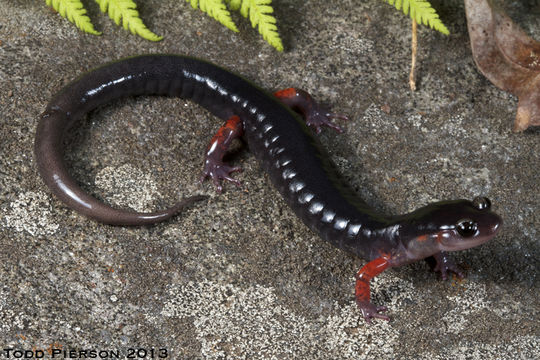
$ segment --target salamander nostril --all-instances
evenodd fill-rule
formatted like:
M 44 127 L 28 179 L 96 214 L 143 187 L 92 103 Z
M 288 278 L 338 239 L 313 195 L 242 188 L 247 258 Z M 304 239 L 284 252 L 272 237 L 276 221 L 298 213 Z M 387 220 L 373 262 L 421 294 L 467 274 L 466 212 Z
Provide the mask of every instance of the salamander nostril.
M 474 207 L 479 210 L 483 210 L 488 209 L 491 207 L 491 201 L 486 197 L 481 197 L 479 196 L 474 198 L 473 202 L 472 202 Z
M 492 227 L 491 230 L 493 234 L 495 234 L 499 231 L 502 226 L 503 222 L 501 218 L 500 217 L 496 217 L 498 218 L 497 220 L 499 221 L 494 222 Z

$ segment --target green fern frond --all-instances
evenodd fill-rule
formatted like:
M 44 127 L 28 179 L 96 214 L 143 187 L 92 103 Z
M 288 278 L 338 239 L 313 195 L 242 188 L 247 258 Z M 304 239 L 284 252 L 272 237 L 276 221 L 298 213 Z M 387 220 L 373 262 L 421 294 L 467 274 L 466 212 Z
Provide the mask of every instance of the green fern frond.
M 189 2 L 194 9 L 199 9 L 207 14 L 234 32 L 238 32 L 238 30 L 230 15 L 230 13 L 227 9 L 223 0 L 185 0 Z
M 201 10 L 231 30 L 239 32 L 231 17 L 226 5 L 227 3 L 232 10 L 239 10 L 244 17 L 249 18 L 253 27 L 258 27 L 259 32 L 265 40 L 279 51 L 283 51 L 283 46 L 277 30 L 276 22 L 270 0 L 187 0 L 193 8 Z M 95 0 L 99 5 L 102 12 L 106 13 L 118 26 L 122 21 L 122 26 L 133 33 L 151 41 L 158 41 L 163 38 L 148 30 L 140 18 L 134 0 Z M 45 0 L 47 5 L 53 7 L 61 16 L 66 18 L 80 29 L 89 33 L 100 35 L 101 33 L 95 30 L 80 0 Z
M 46 0 L 46 4 L 51 7 L 59 13 L 62 17 L 67 18 L 70 22 L 74 23 L 77 27 L 85 32 L 96 35 L 101 35 L 101 32 L 95 30 L 89 18 L 86 14 L 86 10 L 80 0 Z
M 249 18 L 253 27 L 258 27 L 259 32 L 267 42 L 279 51 L 283 51 L 283 46 L 277 30 L 276 21 L 275 17 L 269 14 L 273 14 L 273 9 L 270 5 L 272 0 L 243 0 L 241 6 L 240 11 L 241 15 L 247 18 L 249 14 Z M 238 6 L 238 1 L 234 1 L 234 6 Z
M 435 10 L 427 0 L 383 0 L 396 7 L 397 10 L 400 10 L 403 4 L 403 11 L 405 15 L 408 15 L 418 23 L 421 23 L 446 35 L 448 35 L 449 31 L 439 18 L 439 17 Z
M 147 28 L 142 21 L 136 8 L 136 4 L 131 0 L 95 0 L 99 4 L 102 12 L 107 12 L 110 18 L 118 25 L 122 22 L 124 29 L 128 30 L 132 33 L 151 41 L 159 41 L 164 38 L 154 33 Z
M 237 10 L 241 7 L 242 3 L 243 0 L 227 0 L 231 9 L 236 11 Z

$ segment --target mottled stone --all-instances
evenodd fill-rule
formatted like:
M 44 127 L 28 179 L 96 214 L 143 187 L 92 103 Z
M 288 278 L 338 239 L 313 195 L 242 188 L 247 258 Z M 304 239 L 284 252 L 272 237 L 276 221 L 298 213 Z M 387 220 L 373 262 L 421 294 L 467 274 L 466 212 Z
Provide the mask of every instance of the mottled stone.
M 409 91 L 410 21 L 382 1 L 275 1 L 277 21 L 287 50 L 282 54 L 271 49 L 243 17 L 235 16 L 241 33 L 233 33 L 182 1 L 160 0 L 137 1 L 147 27 L 166 38 L 155 44 L 129 34 L 99 12 L 96 3 L 84 2 L 101 37 L 84 34 L 39 1 L 13 0 L 0 5 L 0 233 L 0 349 L 126 351 L 130 348 L 167 349 L 169 358 L 386 359 L 433 359 L 540 358 L 540 258 L 539 129 L 511 133 L 517 99 L 493 87 L 475 68 L 470 51 L 462 1 L 433 1 L 452 35 L 447 36 L 419 27 L 418 92 Z M 488 195 L 505 222 L 502 232 L 490 243 L 453 256 L 469 272 L 466 280 L 441 282 L 423 262 L 387 271 L 373 282 L 373 302 L 389 306 L 390 323 L 365 324 L 354 304 L 354 274 L 364 262 L 329 246 L 308 230 L 285 205 L 247 149 L 238 150 L 230 159 L 245 170 L 234 176 L 243 182 L 242 188 L 226 185 L 224 194 L 217 195 L 211 184 L 198 185 L 204 148 L 221 123 L 193 103 L 157 97 L 129 98 L 99 109 L 69 134 L 66 159 L 73 174 L 87 191 L 114 205 L 149 210 L 163 207 L 188 194 L 205 193 L 212 197 L 169 222 L 150 227 L 113 227 L 95 223 L 70 210 L 52 196 L 39 177 L 33 159 L 33 138 L 39 114 L 54 93 L 82 72 L 110 60 L 141 53 L 182 53 L 205 58 L 234 70 L 271 90 L 299 86 L 352 120 L 341 124 L 346 131 L 341 135 L 325 130 L 320 137 L 343 175 L 368 203 L 388 213 L 406 212 L 434 200 Z M 523 27 L 540 40 L 539 11 L 522 4 L 511 9 Z

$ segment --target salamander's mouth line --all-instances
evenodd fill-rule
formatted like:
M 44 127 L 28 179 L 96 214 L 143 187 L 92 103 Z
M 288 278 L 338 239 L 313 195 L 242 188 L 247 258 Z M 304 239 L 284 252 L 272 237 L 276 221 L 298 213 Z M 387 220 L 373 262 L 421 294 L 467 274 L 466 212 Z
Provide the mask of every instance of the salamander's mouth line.
M 437 262 L 437 269 L 445 279 L 449 271 L 464 276 L 444 252 L 465 249 L 479 245 L 494 237 L 502 223 L 501 218 L 491 211 L 491 202 L 486 198 L 478 197 L 473 200 L 455 200 L 433 203 L 405 215 L 387 217 L 375 211 L 339 179 L 334 166 L 308 127 L 314 128 L 317 134 L 324 126 L 343 132 L 332 120 L 347 120 L 345 116 L 331 112 L 320 105 L 306 91 L 290 88 L 271 94 L 245 79 L 209 62 L 185 56 L 171 55 L 148 55 L 129 58 L 107 64 L 85 74 L 64 87 L 50 102 L 39 120 L 35 141 L 35 156 L 40 175 L 54 194 L 69 207 L 86 216 L 98 221 L 115 225 L 145 225 L 167 220 L 187 206 L 206 197 L 197 195 L 185 198 L 170 208 L 152 213 L 143 213 L 122 209 L 115 209 L 84 192 L 68 172 L 63 160 L 63 139 L 65 132 L 91 110 L 118 98 L 136 95 L 162 95 L 191 99 L 226 122 L 212 139 L 206 151 L 202 180 L 209 176 L 220 193 L 223 180 L 240 184 L 231 174 L 241 169 L 224 163 L 223 158 L 234 139 L 244 137 L 254 155 L 269 175 L 273 184 L 299 218 L 322 238 L 337 247 L 370 261 L 357 273 L 356 296 L 358 304 L 367 322 L 373 318 L 388 319 L 382 312 L 387 309 L 370 303 L 369 280 L 387 268 L 403 265 L 432 255 Z

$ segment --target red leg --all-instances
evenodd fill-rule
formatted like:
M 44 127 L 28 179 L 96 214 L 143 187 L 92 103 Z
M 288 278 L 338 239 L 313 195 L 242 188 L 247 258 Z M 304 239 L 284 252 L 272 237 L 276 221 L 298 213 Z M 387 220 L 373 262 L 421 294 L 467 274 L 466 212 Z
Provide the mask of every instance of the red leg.
M 371 279 L 379 274 L 389 267 L 389 263 L 383 256 L 370 262 L 360 269 L 356 276 L 356 281 L 355 292 L 357 305 L 359 306 L 366 321 L 370 323 L 372 318 L 377 318 L 385 320 L 391 319 L 386 315 L 378 313 L 388 310 L 385 306 L 375 306 L 370 301 L 370 287 L 369 283 Z
M 238 187 L 241 182 L 229 176 L 232 172 L 241 171 L 241 168 L 237 167 L 231 167 L 223 162 L 223 158 L 233 140 L 243 135 L 243 126 L 239 117 L 235 115 L 229 118 L 213 137 L 206 151 L 204 168 L 200 180 L 201 182 L 208 177 L 210 177 L 216 187 L 218 192 L 222 191 L 221 179 L 223 179 L 236 184 Z
M 327 126 L 339 132 L 343 132 L 343 130 L 337 125 L 332 122 L 333 119 L 349 120 L 346 116 L 331 112 L 317 103 L 306 91 L 294 88 L 288 88 L 274 93 L 275 96 L 292 109 L 302 115 L 305 119 L 308 126 L 314 127 L 317 133 L 320 133 L 322 126 Z

